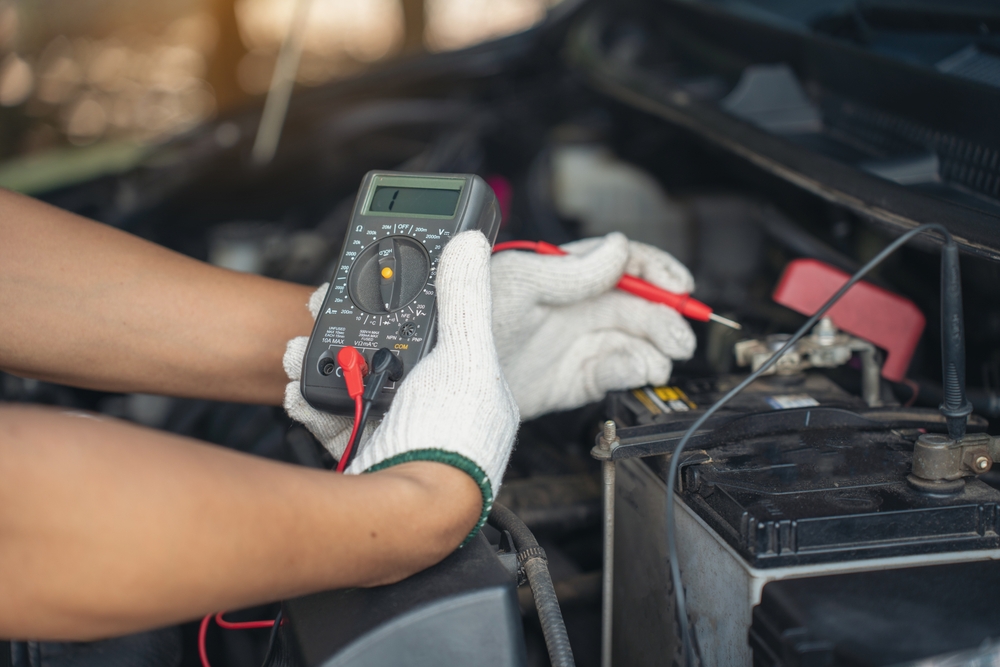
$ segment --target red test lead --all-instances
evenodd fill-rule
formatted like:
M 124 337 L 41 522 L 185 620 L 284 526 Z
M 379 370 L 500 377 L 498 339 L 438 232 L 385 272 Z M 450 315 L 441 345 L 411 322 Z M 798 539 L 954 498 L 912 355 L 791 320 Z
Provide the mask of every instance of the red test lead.
M 336 471 L 343 473 L 351 459 L 351 450 L 358 437 L 362 421 L 364 382 L 363 378 L 369 373 L 368 365 L 363 355 L 354 346 L 344 346 L 337 355 L 337 362 L 342 370 L 348 393 L 355 403 L 355 414 L 353 430 L 348 440 L 347 446 L 337 465 Z
M 658 287 L 633 275 L 624 274 L 617 284 L 617 288 L 646 300 L 673 308 L 682 315 L 690 319 L 703 322 L 712 321 L 737 330 L 742 328 L 741 324 L 715 314 L 709 306 L 694 299 L 688 294 L 677 294 Z M 569 254 L 558 246 L 542 241 L 510 241 L 494 245 L 494 252 L 509 250 L 525 250 L 547 255 L 564 255 Z
M 363 378 L 368 374 L 368 366 L 364 356 L 354 347 L 349 345 L 342 348 L 337 355 L 337 361 L 342 370 L 348 393 L 351 398 L 356 400 L 360 398 L 364 390 Z

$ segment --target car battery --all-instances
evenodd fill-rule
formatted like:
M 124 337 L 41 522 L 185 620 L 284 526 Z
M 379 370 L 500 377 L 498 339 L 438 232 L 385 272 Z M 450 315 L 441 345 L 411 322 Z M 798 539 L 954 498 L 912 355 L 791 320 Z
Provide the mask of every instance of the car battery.
M 932 496 L 908 485 L 913 445 L 920 433 L 945 431 L 945 422 L 936 410 L 869 406 L 818 372 L 762 377 L 705 424 L 692 438 L 682 455 L 675 508 L 679 562 L 687 595 L 688 619 L 701 666 L 753 665 L 753 654 L 748 638 L 754 610 L 770 582 L 848 573 L 893 571 L 920 566 L 1000 559 L 1000 492 L 981 479 L 969 479 L 959 493 Z M 616 464 L 613 651 L 615 664 L 644 665 L 680 664 L 680 641 L 665 539 L 666 476 L 670 453 L 696 417 L 742 378 L 735 376 L 678 381 L 674 387 L 645 388 L 610 394 L 606 410 L 618 425 L 619 445 L 611 452 Z M 969 432 L 985 430 L 986 421 L 973 417 Z

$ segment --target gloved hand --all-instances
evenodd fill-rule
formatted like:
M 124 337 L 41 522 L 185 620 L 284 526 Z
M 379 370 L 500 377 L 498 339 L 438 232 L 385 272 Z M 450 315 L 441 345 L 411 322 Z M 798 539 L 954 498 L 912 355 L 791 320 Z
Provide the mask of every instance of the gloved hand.
M 483 522 L 490 510 L 513 446 L 519 420 L 517 405 L 503 376 L 491 332 L 490 245 L 481 232 L 473 231 L 456 235 L 443 249 L 436 280 L 438 317 L 436 346 L 404 378 L 382 422 L 348 468 L 349 473 L 379 470 L 403 462 L 422 460 L 446 463 L 469 473 L 480 486 L 483 494 Z
M 364 440 L 347 473 L 372 471 L 408 461 L 425 460 L 447 463 L 469 473 L 483 491 L 483 521 L 499 488 L 519 422 L 517 406 L 500 369 L 491 331 L 490 246 L 480 232 L 466 232 L 453 237 L 442 253 L 436 281 L 438 314 L 436 346 L 403 380 L 382 423 Z M 330 415 L 312 408 L 302 399 L 298 381 L 307 340 L 303 337 L 289 341 L 284 360 L 286 370 L 291 380 L 286 389 L 285 407 L 291 417 L 304 424 L 338 458 L 342 455 L 353 421 L 349 418 Z M 326 286 L 322 286 L 311 298 L 309 306 L 315 317 L 325 296 Z
M 672 360 L 690 359 L 695 347 L 695 337 L 688 323 L 675 310 L 614 289 L 623 272 L 633 274 L 669 291 L 688 294 L 695 286 L 689 271 L 668 253 L 642 243 L 629 241 L 617 231 L 602 238 L 586 239 L 561 246 L 571 254 L 555 256 L 515 251 L 500 252 L 492 258 L 493 330 L 501 365 L 524 420 L 552 411 L 570 409 L 598 400 L 608 391 L 644 385 L 666 383 L 672 370 Z

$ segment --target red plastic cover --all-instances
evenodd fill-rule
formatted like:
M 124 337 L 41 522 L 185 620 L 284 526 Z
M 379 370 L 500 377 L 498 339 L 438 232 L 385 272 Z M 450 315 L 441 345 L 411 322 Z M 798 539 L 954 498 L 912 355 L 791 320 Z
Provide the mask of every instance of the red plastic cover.
M 898 382 L 905 377 L 911 359 L 926 323 L 925 317 L 913 302 L 862 280 L 849 290 L 827 313 L 838 328 L 872 343 L 886 351 L 887 356 L 882 368 L 882 377 Z M 773 294 L 773 300 L 804 315 L 812 315 L 839 289 L 849 280 L 849 275 L 820 261 L 811 259 L 797 259 L 788 264 Z

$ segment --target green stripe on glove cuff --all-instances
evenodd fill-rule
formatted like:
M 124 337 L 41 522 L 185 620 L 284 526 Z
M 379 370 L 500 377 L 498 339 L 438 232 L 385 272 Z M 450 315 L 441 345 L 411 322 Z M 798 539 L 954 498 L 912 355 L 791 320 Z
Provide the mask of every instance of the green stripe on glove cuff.
M 465 545 L 485 523 L 493 504 L 492 486 L 488 475 L 474 462 L 461 454 L 440 449 L 422 449 L 403 452 L 370 467 L 364 472 L 369 473 L 380 471 L 395 465 L 416 461 L 428 461 L 446 464 L 456 468 L 468 474 L 476 483 L 479 487 L 483 498 L 483 508 L 479 520 L 462 543 L 459 548 Z

